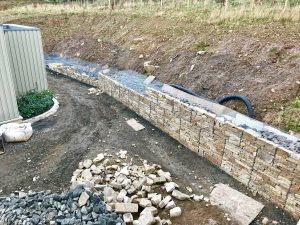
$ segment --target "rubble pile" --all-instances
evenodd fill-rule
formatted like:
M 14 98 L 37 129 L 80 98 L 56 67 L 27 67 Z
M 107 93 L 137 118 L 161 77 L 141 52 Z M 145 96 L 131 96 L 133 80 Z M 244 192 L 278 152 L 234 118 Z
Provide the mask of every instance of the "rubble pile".
M 163 171 L 159 165 L 154 164 L 150 165 L 146 160 L 141 160 L 141 165 L 133 164 L 133 159 L 127 158 L 127 151 L 122 150 L 114 155 L 110 155 L 106 153 L 98 154 L 96 158 L 92 160 L 88 159 L 79 163 L 79 169 L 75 170 L 71 180 L 72 186 L 82 185 L 87 189 L 95 191 L 103 196 L 104 202 L 107 203 L 107 209 L 112 212 L 123 214 L 123 219 L 125 223 L 132 223 L 136 225 L 165 224 L 172 224 L 170 218 L 162 219 L 158 216 L 159 211 L 166 210 L 168 214 L 171 218 L 180 216 L 183 210 L 175 204 L 177 200 L 185 200 L 202 201 L 205 197 L 193 194 L 189 195 L 179 191 L 179 186 L 173 181 L 170 173 Z M 204 199 L 208 202 L 208 197 Z M 161 194 L 162 191 L 166 194 Z
M 4 197 L 0 198 L 0 225 L 34 225 L 47 224 L 54 225 L 58 224 L 63 225 L 121 225 L 123 222 L 121 215 L 108 211 L 106 205 L 98 194 L 85 190 L 82 185 L 79 185 L 62 194 L 51 193 L 51 191 L 41 192 L 32 192 L 27 193 L 21 192 L 12 193 L 9 197 Z

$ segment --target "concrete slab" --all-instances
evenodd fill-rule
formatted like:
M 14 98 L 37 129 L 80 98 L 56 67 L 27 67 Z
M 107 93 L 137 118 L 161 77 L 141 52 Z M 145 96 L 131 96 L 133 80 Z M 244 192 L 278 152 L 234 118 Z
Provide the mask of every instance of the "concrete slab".
M 133 118 L 128 120 L 127 119 L 127 124 L 132 127 L 135 131 L 139 131 L 145 128 L 145 127 L 134 119 Z
M 210 200 L 212 205 L 217 205 L 225 211 L 234 219 L 242 225 L 249 225 L 256 217 L 264 207 L 264 205 L 251 198 L 232 188 L 227 185 L 223 184 L 217 184 L 215 188 L 212 190 Z
M 262 130 L 264 128 L 264 124 L 261 122 L 257 120 L 251 118 L 242 114 L 237 113 L 235 118 L 233 122 L 235 124 L 238 126 L 241 126 L 246 125 L 251 128 L 257 130 Z
M 208 109 L 215 114 L 219 116 L 229 115 L 228 116 L 232 121 L 238 112 L 235 111 L 229 108 L 219 104 L 211 100 L 203 98 L 204 97 L 197 97 L 184 92 L 166 84 L 164 84 L 162 90 L 167 93 L 176 98 L 188 100 L 191 104 L 196 104 L 205 109 Z
M 143 83 L 146 85 L 148 85 L 154 81 L 156 77 L 151 75 L 149 76 L 145 79 Z

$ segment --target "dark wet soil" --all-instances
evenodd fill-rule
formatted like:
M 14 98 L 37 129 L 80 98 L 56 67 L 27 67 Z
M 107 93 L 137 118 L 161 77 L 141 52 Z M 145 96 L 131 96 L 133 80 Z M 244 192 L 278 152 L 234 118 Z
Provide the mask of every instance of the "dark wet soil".
M 243 192 L 249 196 L 254 197 L 243 186 L 207 161 L 201 158 L 153 126 L 117 101 L 105 94 L 98 96 L 88 95 L 88 86 L 82 84 L 64 77 L 55 75 L 48 75 L 49 87 L 55 92 L 60 103 L 60 107 L 56 115 L 50 117 L 33 125 L 34 135 L 28 142 L 8 145 L 6 154 L 0 156 L 0 188 L 3 192 L 0 195 L 7 195 L 16 190 L 34 190 L 39 191 L 44 190 L 61 191 L 67 189 L 73 172 L 77 167 L 79 162 L 87 158 L 91 158 L 106 150 L 112 153 L 123 149 L 127 150 L 130 156 L 136 159 L 140 157 L 154 163 L 160 164 L 164 170 L 170 171 L 176 181 L 184 190 L 186 186 L 192 187 L 195 193 L 208 196 L 211 185 L 221 182 L 225 183 Z M 180 205 L 183 209 L 183 215 L 172 222 L 179 225 L 236 224 L 232 221 L 227 221 L 222 211 L 215 206 L 206 206 L 206 203 L 181 202 Z M 261 224 L 262 217 L 266 216 L 272 220 L 276 220 L 281 224 L 295 225 L 296 221 L 271 204 L 266 203 L 263 199 L 258 196 L 253 198 L 267 205 L 253 224 Z M 125 121 L 129 118 L 135 118 L 147 128 L 136 133 Z M 204 186 L 201 190 L 198 185 Z M 34 183 L 33 178 L 37 179 Z

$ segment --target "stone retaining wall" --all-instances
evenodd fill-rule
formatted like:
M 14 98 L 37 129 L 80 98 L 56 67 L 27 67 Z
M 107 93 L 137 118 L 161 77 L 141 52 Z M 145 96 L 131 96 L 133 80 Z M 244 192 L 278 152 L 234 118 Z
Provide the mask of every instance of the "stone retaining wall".
M 182 102 L 166 94 L 151 88 L 146 88 L 145 96 L 122 85 L 106 76 L 100 76 L 99 81 L 99 88 L 134 111 L 160 129 L 167 133 L 172 137 L 191 150 L 210 161 L 248 187 L 253 191 L 258 193 L 299 219 L 300 215 L 300 161 L 298 155 L 280 147 L 269 141 L 256 136 L 243 128 L 236 127 L 232 124 L 223 121 L 212 114 L 202 109 Z
M 254 192 L 258 193 L 285 210 L 290 213 L 296 218 L 300 218 L 300 161 L 299 154 L 294 153 L 279 146 L 274 143 L 260 137 L 253 132 L 243 129 L 221 119 L 201 108 L 192 106 L 155 89 L 150 88 L 146 88 L 145 94 L 139 93 L 103 75 L 99 76 L 98 87 L 105 92 L 128 107 L 160 129 L 167 133 L 172 137 L 191 150 L 195 152 L 200 156 L 205 158 L 248 187 Z M 92 85 L 97 82 L 86 81 L 85 76 L 78 80 Z M 76 79 L 73 74 L 69 76 Z
M 59 66 L 61 65 L 55 65 L 55 64 L 49 66 L 49 70 L 58 73 L 60 73 L 71 78 L 72 79 L 77 80 L 83 83 L 96 87 L 98 86 L 98 79 L 94 77 L 90 77 L 90 76 L 78 73 L 73 70 L 69 67 Z

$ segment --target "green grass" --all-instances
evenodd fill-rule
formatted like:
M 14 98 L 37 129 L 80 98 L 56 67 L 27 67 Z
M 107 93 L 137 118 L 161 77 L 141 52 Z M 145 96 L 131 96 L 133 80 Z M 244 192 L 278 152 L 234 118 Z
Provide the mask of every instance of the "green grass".
M 272 124 L 275 126 L 280 127 L 285 131 L 288 132 L 292 131 L 300 134 L 300 96 L 298 96 L 291 102 L 286 105 L 284 109 L 276 114 L 272 120 Z
M 284 129 L 286 131 L 293 131 L 299 133 L 300 133 L 300 125 L 299 121 L 296 121 L 292 119 L 291 119 L 285 124 Z
M 294 131 L 298 133 L 300 133 L 300 120 L 299 115 L 300 103 L 300 96 L 298 97 L 297 97 L 285 111 L 285 115 L 287 118 L 287 120 L 284 126 L 284 130 L 289 131 Z M 298 116 L 296 116 L 297 114 Z
M 289 58 L 290 60 L 297 59 L 300 57 L 300 55 L 296 53 L 292 54 Z
M 292 102 L 291 106 L 294 108 L 300 108 L 300 96 L 298 97 Z
M 17 101 L 19 111 L 21 116 L 25 119 L 30 118 L 43 113 L 48 110 L 52 107 L 54 103 L 52 99 L 53 99 L 53 92 L 49 90 L 44 90 L 46 91 L 39 92 L 35 91 L 31 91 L 27 92 L 24 96 L 18 98 Z
M 203 4 L 207 1 L 181 1 L 177 0 L 173 1 L 131 1 L 127 0 L 123 1 L 113 1 L 117 3 L 112 11 L 107 0 L 97 0 L 93 5 L 91 0 L 89 5 L 87 0 L 85 4 L 76 4 L 75 1 L 69 1 L 73 4 L 48 4 L 49 1 L 33 1 L 40 3 L 34 5 L 30 4 L 24 6 L 16 4 L 15 7 L 11 7 L 7 10 L 1 12 L 0 19 L 1 22 L 13 19 L 35 16 L 67 14 L 73 15 L 77 14 L 94 15 L 105 13 L 109 14 L 120 13 L 124 16 L 126 14 L 138 17 L 141 15 L 151 17 L 156 17 L 179 18 L 180 20 L 195 21 L 202 23 L 225 25 L 230 24 L 252 24 L 261 23 L 265 24 L 274 21 L 279 21 L 285 24 L 292 22 L 300 22 L 300 7 L 299 0 L 293 3 L 291 0 L 288 7 L 284 9 L 284 1 L 278 1 L 273 4 L 273 0 L 267 1 L 262 1 L 256 4 L 254 8 L 250 8 L 250 0 L 241 0 L 239 4 L 235 4 L 235 1 L 229 1 L 230 5 L 227 9 L 219 3 L 212 0 L 206 2 L 209 4 Z M 60 2 L 59 0 L 54 0 Z
M 208 44 L 203 41 L 199 41 L 196 45 L 197 52 L 198 51 L 206 51 L 206 48 L 210 45 Z

